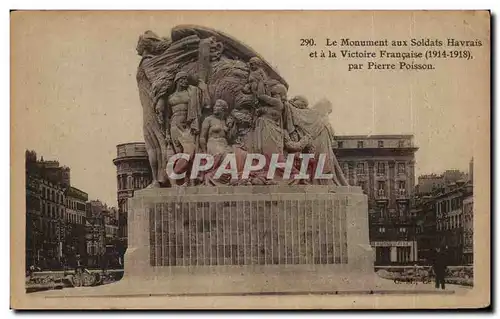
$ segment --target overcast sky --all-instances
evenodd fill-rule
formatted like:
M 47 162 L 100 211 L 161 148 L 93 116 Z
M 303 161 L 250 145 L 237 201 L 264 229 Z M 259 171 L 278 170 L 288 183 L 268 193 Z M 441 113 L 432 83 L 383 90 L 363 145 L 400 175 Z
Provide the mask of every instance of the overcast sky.
M 485 61 L 488 46 L 472 49 L 476 56 L 470 61 L 449 60 L 436 62 L 436 71 L 407 72 L 399 71 L 387 72 L 347 71 L 347 62 L 339 59 L 309 59 L 310 48 L 300 47 L 300 38 L 315 38 L 319 50 L 326 38 L 377 39 L 401 39 L 431 37 L 485 40 L 483 31 L 485 26 L 472 17 L 466 21 L 458 17 L 447 20 L 423 15 L 401 14 L 374 15 L 354 13 L 307 14 L 287 13 L 280 16 L 271 13 L 256 15 L 247 19 L 226 14 L 216 16 L 206 13 L 193 13 L 189 15 L 152 13 L 60 13 L 13 16 L 12 82 L 13 86 L 13 122 L 23 128 L 15 139 L 22 150 L 33 149 L 45 159 L 56 159 L 71 168 L 71 180 L 73 185 L 89 193 L 90 198 L 102 200 L 111 205 L 116 205 L 116 169 L 112 162 L 116 155 L 116 144 L 142 140 L 142 114 L 135 77 L 137 65 L 140 59 L 135 50 L 138 36 L 147 29 L 168 37 L 170 28 L 176 25 L 190 23 L 212 27 L 232 35 L 252 47 L 271 63 L 290 84 L 289 95 L 304 94 L 312 103 L 324 97 L 332 101 L 334 109 L 330 119 L 337 134 L 414 134 L 416 145 L 420 148 L 416 155 L 416 174 L 440 172 L 446 169 L 467 169 L 477 143 L 476 134 L 479 123 L 478 108 L 484 110 L 489 97 L 486 83 L 489 66 Z

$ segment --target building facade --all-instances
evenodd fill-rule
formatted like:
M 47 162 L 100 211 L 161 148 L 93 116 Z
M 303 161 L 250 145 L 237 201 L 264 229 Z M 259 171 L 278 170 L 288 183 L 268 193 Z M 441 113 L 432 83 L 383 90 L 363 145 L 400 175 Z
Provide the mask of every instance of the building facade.
M 428 264 L 434 255 L 433 253 L 436 246 L 436 225 L 435 202 L 432 196 L 415 197 L 412 200 L 412 215 L 415 216 L 416 237 L 418 250 L 418 261 L 423 264 Z
M 473 217 L 474 219 L 473 208 L 474 204 L 472 191 L 464 196 L 463 203 L 463 263 L 467 265 L 473 265 L 473 233 L 474 235 L 473 226 Z
M 472 183 L 464 181 L 459 181 L 436 191 L 431 195 L 426 195 L 417 206 L 417 238 L 419 250 L 419 254 L 422 262 L 430 262 L 435 248 L 439 247 L 446 250 L 447 258 L 449 265 L 457 265 L 472 264 L 473 260 L 473 245 L 472 241 L 473 231 L 473 188 Z
M 473 265 L 473 159 L 470 160 L 468 173 L 457 170 L 447 170 L 442 174 L 433 174 L 435 187 L 423 186 L 419 183 L 429 184 L 429 174 L 419 178 L 418 191 L 415 196 L 416 202 L 415 209 L 417 220 L 417 238 L 421 262 L 429 262 L 436 247 L 444 248 L 448 257 L 448 263 L 452 265 Z
M 122 257 L 119 250 L 120 248 L 120 243 L 118 235 L 118 211 L 115 207 L 111 207 L 105 211 L 104 220 L 105 235 L 106 263 L 106 267 L 110 267 L 115 268 L 122 266 Z
M 447 170 L 441 174 L 432 174 L 422 175 L 418 177 L 418 183 L 415 188 L 416 195 L 420 196 L 424 196 L 436 193 L 437 192 L 451 184 L 467 180 L 469 178 L 467 174 L 458 170 Z
M 42 246 L 42 251 L 43 261 L 41 261 L 43 267 L 53 269 L 62 267 L 63 259 L 62 261 L 65 238 L 65 219 L 64 221 L 65 208 L 64 204 L 65 200 L 64 188 L 59 185 L 46 180 L 41 180 L 40 184 L 41 198 L 41 230 L 44 235 L 44 240 Z
M 414 195 L 415 177 L 415 153 L 418 149 L 414 144 L 413 135 L 372 135 L 370 136 L 337 136 L 335 152 L 342 169 L 350 185 L 360 186 L 368 197 L 370 233 L 370 242 L 375 251 L 375 265 L 406 264 L 412 263 L 418 259 L 414 220 L 410 210 L 410 198 Z
M 462 204 L 464 197 L 464 191 L 463 187 L 451 187 L 435 197 L 436 221 L 436 243 L 443 247 L 446 247 L 449 264 L 461 264 L 463 245 L 463 219 L 462 221 L 463 211 Z
M 66 251 L 65 253 L 70 264 L 74 264 L 78 254 L 78 256 L 85 258 L 86 254 L 86 239 L 85 237 L 86 231 L 85 227 L 86 223 L 86 204 L 88 200 L 88 194 L 85 192 L 75 187 L 70 186 L 66 189 L 65 210 L 66 236 Z
M 117 191 L 118 213 L 118 231 L 120 260 L 122 260 L 127 246 L 127 231 L 128 198 L 132 197 L 135 190 L 144 188 L 151 183 L 152 177 L 145 145 L 143 142 L 137 142 L 135 143 L 127 143 L 117 145 L 117 156 L 113 161 L 117 171 Z
M 41 207 L 41 197 L 40 176 L 39 176 L 36 164 L 37 159 L 35 151 L 26 151 L 26 173 L 25 177 L 26 185 L 26 253 L 26 259 L 25 264 L 27 269 L 32 265 L 39 265 L 40 261 L 40 254 L 42 249 L 43 241 Z
M 86 250 L 87 258 L 86 263 L 88 267 L 95 268 L 99 268 L 100 266 L 106 251 L 105 242 L 105 228 L 104 217 L 106 208 L 104 204 L 98 200 L 92 200 L 86 203 L 87 208 L 86 217 Z

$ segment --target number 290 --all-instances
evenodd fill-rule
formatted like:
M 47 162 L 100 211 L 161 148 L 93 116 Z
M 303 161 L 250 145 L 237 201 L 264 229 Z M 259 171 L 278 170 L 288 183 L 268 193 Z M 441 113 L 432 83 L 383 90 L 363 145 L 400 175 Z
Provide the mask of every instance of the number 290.
M 308 38 L 310 39 L 300 39 L 300 46 L 314 46 L 315 44 L 315 42 L 313 38 Z

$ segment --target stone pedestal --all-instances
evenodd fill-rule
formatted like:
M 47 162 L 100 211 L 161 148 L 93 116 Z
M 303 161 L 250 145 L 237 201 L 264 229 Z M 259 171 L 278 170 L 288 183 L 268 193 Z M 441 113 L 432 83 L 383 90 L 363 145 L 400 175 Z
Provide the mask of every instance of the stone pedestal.
M 146 189 L 138 191 L 129 201 L 128 232 L 128 247 L 125 257 L 125 269 L 124 280 L 129 283 L 154 280 L 155 284 L 164 284 L 167 293 L 235 293 L 284 292 L 320 290 L 350 282 L 373 275 L 373 252 L 369 244 L 367 199 L 358 187 L 300 186 L 242 186 L 238 187 L 195 187 L 164 189 Z

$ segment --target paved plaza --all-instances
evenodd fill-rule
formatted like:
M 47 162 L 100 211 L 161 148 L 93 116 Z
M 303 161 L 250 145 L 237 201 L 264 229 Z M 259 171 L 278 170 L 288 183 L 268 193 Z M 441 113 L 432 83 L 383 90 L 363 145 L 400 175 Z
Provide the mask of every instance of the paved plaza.
M 421 283 L 413 284 L 402 283 L 396 284 L 391 280 L 381 278 L 375 275 L 368 275 L 339 279 L 328 278 L 321 277 L 315 280 L 303 281 L 299 278 L 286 280 L 281 279 L 270 283 L 268 278 L 258 278 L 259 276 L 252 275 L 252 280 L 243 277 L 238 281 L 231 279 L 226 280 L 220 276 L 213 276 L 199 277 L 194 280 L 188 277 L 184 280 L 177 279 L 174 286 L 169 286 L 165 280 L 145 280 L 141 282 L 125 280 L 106 285 L 94 287 L 67 288 L 60 290 L 53 290 L 36 292 L 29 295 L 51 298 L 94 297 L 158 297 L 165 296 L 178 298 L 183 297 L 228 296 L 246 296 L 251 297 L 268 296 L 285 297 L 311 295 L 322 296 L 335 295 L 405 295 L 418 294 L 437 295 L 450 294 L 463 295 L 471 291 L 471 288 L 457 285 L 447 285 L 445 290 L 435 288 L 433 283 L 425 284 Z M 274 286 L 259 286 L 262 280 L 266 281 Z M 228 280 L 233 280 L 229 285 Z

